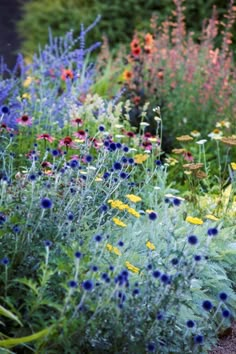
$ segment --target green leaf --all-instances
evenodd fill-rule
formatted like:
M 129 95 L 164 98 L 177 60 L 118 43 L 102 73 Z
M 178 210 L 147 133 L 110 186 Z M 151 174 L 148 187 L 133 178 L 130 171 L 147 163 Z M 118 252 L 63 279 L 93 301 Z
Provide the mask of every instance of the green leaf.
M 15 321 L 19 324 L 21 325 L 19 326 L 23 326 L 23 325 L 18 318 L 18 317 L 8 310 L 0 305 L 0 315 L 4 316 L 11 319 Z
M 17 345 L 22 344 L 29 342 L 34 341 L 46 336 L 51 332 L 52 328 L 53 327 L 49 327 L 45 329 L 33 334 L 32 335 L 19 338 L 10 338 L 2 340 L 0 340 L 0 348 L 8 348 L 13 347 Z
M 21 278 L 22 279 L 17 279 L 16 281 L 29 287 L 35 294 L 36 295 L 38 295 L 39 291 L 38 290 L 37 284 L 32 281 L 31 279 Z

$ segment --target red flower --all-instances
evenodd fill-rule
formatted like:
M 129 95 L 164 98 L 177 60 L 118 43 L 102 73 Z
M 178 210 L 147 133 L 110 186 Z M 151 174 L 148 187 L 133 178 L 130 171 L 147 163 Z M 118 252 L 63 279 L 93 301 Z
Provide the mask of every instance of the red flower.
M 63 69 L 62 71 L 61 78 L 64 82 L 65 81 L 68 79 L 73 79 L 74 77 L 74 76 L 73 72 L 69 69 Z
M 82 126 L 83 124 L 83 120 L 81 118 L 77 118 L 71 121 L 73 125 Z
M 59 147 L 62 146 L 70 147 L 72 148 L 76 147 L 76 146 L 73 141 L 71 137 L 70 136 L 66 136 L 66 137 L 61 140 L 60 139 L 59 146 Z

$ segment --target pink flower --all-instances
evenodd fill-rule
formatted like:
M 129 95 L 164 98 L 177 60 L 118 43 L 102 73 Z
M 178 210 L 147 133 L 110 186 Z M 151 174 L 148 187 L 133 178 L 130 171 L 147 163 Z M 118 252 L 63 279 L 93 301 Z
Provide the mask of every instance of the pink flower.
M 20 118 L 16 119 L 16 122 L 20 124 L 21 125 L 27 126 L 32 125 L 32 118 L 26 115 L 21 116 Z
M 77 118 L 71 121 L 73 125 L 78 126 L 82 126 L 83 124 L 83 120 L 81 118 Z
M 74 148 L 76 147 L 76 144 L 75 144 L 70 136 L 66 136 L 66 137 L 61 140 L 60 139 L 59 146 L 59 147 L 64 146 Z
M 54 138 L 48 134 L 46 133 L 42 134 L 37 136 L 37 140 L 46 140 L 50 142 L 50 143 L 54 142 L 52 141 L 56 139 Z
M 187 152 L 189 151 L 183 153 L 183 155 L 184 159 L 189 162 L 193 162 L 194 161 L 194 157 L 192 156 L 191 152 Z
M 85 140 L 87 136 L 87 134 L 84 130 L 80 130 L 74 133 L 74 134 L 76 137 L 80 139 Z

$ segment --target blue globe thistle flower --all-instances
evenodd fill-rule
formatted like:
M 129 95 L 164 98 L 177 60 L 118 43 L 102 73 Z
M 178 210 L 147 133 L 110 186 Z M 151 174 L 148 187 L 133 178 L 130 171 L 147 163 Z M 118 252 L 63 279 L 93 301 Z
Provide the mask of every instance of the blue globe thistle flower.
M 107 172 L 105 172 L 103 176 L 103 180 L 104 178 L 105 180 L 109 178 L 110 176 L 111 175 Z
M 74 214 L 71 212 L 69 212 L 67 216 L 68 220 L 71 221 L 74 219 Z
M 102 273 L 101 277 L 104 281 L 105 280 L 109 277 L 107 273 Z
M 148 270 L 152 270 L 153 267 L 152 264 L 148 264 L 147 267 Z
M 121 160 L 123 164 L 127 164 L 128 162 L 128 160 L 124 155 L 121 159 Z
M 0 225 L 3 225 L 6 221 L 6 216 L 1 213 L 0 214 Z
M 162 164 L 160 160 L 156 160 L 155 163 L 157 166 L 161 166 Z
M 52 246 L 52 242 L 49 240 L 45 240 L 44 243 L 45 247 L 51 247 Z
M 164 319 L 164 313 L 162 311 L 158 311 L 156 317 L 157 320 L 160 321 Z
M 108 276 L 105 280 L 106 283 L 110 283 L 111 280 Z
M 108 206 L 104 204 L 100 207 L 100 211 L 102 212 L 106 212 L 108 210 Z
M 224 292 L 220 292 L 219 295 L 219 299 L 224 302 L 225 301 L 228 299 L 228 295 Z
M 227 309 L 223 309 L 222 312 L 222 317 L 225 318 L 229 318 L 231 316 L 231 312 Z
M 86 180 L 88 178 L 84 175 L 82 175 L 80 177 L 82 180 Z
M 106 147 L 109 147 L 110 144 L 109 141 L 106 140 L 104 143 L 105 148 Z
M 168 204 L 170 203 L 170 199 L 169 198 L 165 198 L 164 201 L 167 205 Z
M 124 172 L 121 172 L 119 176 L 120 176 L 120 178 L 124 179 L 128 178 L 128 174 Z
M 92 291 L 92 290 L 94 286 L 94 284 L 92 280 L 85 280 L 84 282 L 83 280 L 82 286 L 84 290 L 88 291 Z
M 195 326 L 195 322 L 193 320 L 189 320 L 186 322 L 186 326 L 189 328 L 193 328 Z
M 32 175 L 31 173 L 28 177 L 28 180 L 33 182 L 37 179 L 37 175 L 32 173 Z
M 122 166 L 120 162 L 115 162 L 113 166 L 114 170 L 121 170 L 122 168 Z
M 80 259 L 82 257 L 82 253 L 80 251 L 76 251 L 74 255 L 76 257 L 74 258 Z
M 42 208 L 44 209 L 48 209 L 52 208 L 52 201 L 48 198 L 42 198 L 41 200 L 41 204 L 40 202 Z
M 14 233 L 19 233 L 20 231 L 20 227 L 18 225 L 14 225 L 12 229 Z
M 116 147 L 117 149 L 121 149 L 122 148 L 122 144 L 118 142 L 117 144 L 116 142 Z
M 129 275 L 129 272 L 127 270 L 123 270 L 121 273 L 122 277 L 125 279 L 127 279 Z
M 175 206 L 179 206 L 181 204 L 181 200 L 177 198 L 174 198 L 173 201 L 172 201 Z
M 113 143 L 113 142 L 109 144 L 109 150 L 111 151 L 115 151 L 117 147 L 116 148 L 116 143 Z
M 213 308 L 213 304 L 210 302 L 212 301 L 206 300 L 204 302 L 203 300 L 202 306 L 204 310 L 209 311 Z
M 75 280 L 71 280 L 68 282 L 68 286 L 71 288 L 75 288 L 79 285 L 78 284 Z
M 100 125 L 98 129 L 99 129 L 100 133 L 101 132 L 105 131 L 105 129 L 104 125 Z
M 168 284 L 170 280 L 170 279 L 169 275 L 165 274 L 162 274 L 160 278 L 160 279 L 164 284 Z
M 135 288 L 132 293 L 133 296 L 139 295 L 140 291 L 138 288 Z
M 153 221 L 157 219 L 157 214 L 154 212 L 150 212 L 149 215 L 149 219 Z
M 88 163 L 90 163 L 93 159 L 94 158 L 90 155 L 88 155 L 85 157 L 85 161 Z
M 155 272 L 154 270 L 152 274 L 154 278 L 159 278 L 161 276 L 161 272 L 159 270 L 155 270 Z
M 128 161 L 129 164 L 132 165 L 134 164 L 134 159 L 133 158 L 129 158 Z
M 118 243 L 118 246 L 123 247 L 124 246 L 124 242 L 120 240 Z
M 188 236 L 188 243 L 191 245 L 196 245 L 198 243 L 198 239 L 197 236 L 193 235 L 189 235 L 191 236 Z
M 128 152 L 129 150 L 130 149 L 126 146 L 124 146 L 123 149 L 124 152 Z
M 202 257 L 199 255 L 194 255 L 194 260 L 197 262 L 201 261 Z
M 5 256 L 5 257 L 2 258 L 0 262 L 1 264 L 7 266 L 10 262 L 9 258 Z
M 91 269 L 93 272 L 97 272 L 98 271 L 98 267 L 95 265 L 94 264 L 91 268 Z
M 101 242 L 102 238 L 102 236 L 100 235 L 96 235 L 95 234 L 94 239 L 96 242 Z
M 6 106 L 2 106 L 1 108 L 1 112 L 4 114 L 8 114 L 10 111 L 8 107 Z
M 196 335 L 194 337 L 194 343 L 197 344 L 202 344 L 204 341 L 204 336 L 200 334 Z
M 207 232 L 208 234 L 208 236 L 216 236 L 218 233 L 218 229 L 216 228 L 209 228 Z
M 69 166 L 72 168 L 74 168 L 78 167 L 79 163 L 76 159 L 74 159 L 69 162 Z
M 155 352 L 156 348 L 155 344 L 152 342 L 151 342 L 147 344 L 147 351 L 150 352 Z
M 110 265 L 109 268 L 110 271 L 114 271 L 114 266 L 112 265 Z
M 179 262 L 178 258 L 174 258 L 171 260 L 171 264 L 175 266 L 176 264 L 177 266 Z

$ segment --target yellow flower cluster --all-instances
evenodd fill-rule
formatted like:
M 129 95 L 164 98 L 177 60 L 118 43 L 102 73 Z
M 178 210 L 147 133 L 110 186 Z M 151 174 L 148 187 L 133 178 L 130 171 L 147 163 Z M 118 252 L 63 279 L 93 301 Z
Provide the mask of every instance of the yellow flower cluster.
M 156 248 L 154 244 L 149 241 L 146 242 L 146 247 L 151 250 L 155 250 L 155 248 Z
M 23 85 L 23 87 L 27 87 L 33 82 L 33 78 L 29 76 L 26 76 L 28 77 L 24 80 Z
M 211 214 L 207 214 L 206 216 L 205 214 L 205 218 L 211 220 L 216 221 L 220 220 L 218 218 Z
M 140 270 L 140 268 L 136 267 L 129 262 L 127 261 L 126 260 L 125 264 L 128 270 L 132 271 L 133 273 L 137 273 L 138 274 Z
M 149 156 L 150 155 L 144 154 L 138 154 L 134 156 L 134 159 L 135 163 L 140 164 L 141 164 L 147 160 Z
M 203 220 L 200 219 L 200 218 L 189 216 L 187 216 L 186 221 L 192 224 L 198 225 L 202 225 L 203 224 Z
M 119 210 L 122 211 L 126 210 L 128 213 L 138 218 L 140 217 L 140 215 L 136 210 L 132 208 L 128 205 L 119 200 L 108 200 L 108 202 L 111 206 L 111 207 Z M 116 223 L 114 220 L 113 221 Z
M 110 252 L 115 254 L 119 256 L 121 256 L 121 254 L 120 250 L 116 247 L 112 246 L 111 244 L 107 243 L 106 247 L 109 252 L 110 250 Z
M 234 162 L 231 163 L 231 167 L 235 172 L 236 168 L 236 163 Z
M 127 194 L 126 197 L 132 202 L 136 203 L 141 201 L 142 199 L 140 197 L 133 194 Z
M 112 218 L 112 219 L 114 223 L 118 226 L 122 227 L 126 227 L 127 225 L 119 219 L 115 217 Z

